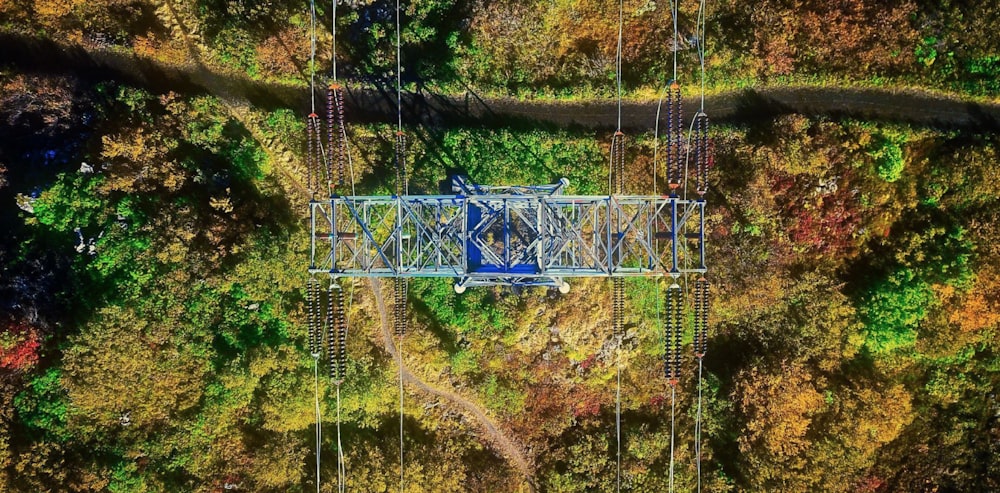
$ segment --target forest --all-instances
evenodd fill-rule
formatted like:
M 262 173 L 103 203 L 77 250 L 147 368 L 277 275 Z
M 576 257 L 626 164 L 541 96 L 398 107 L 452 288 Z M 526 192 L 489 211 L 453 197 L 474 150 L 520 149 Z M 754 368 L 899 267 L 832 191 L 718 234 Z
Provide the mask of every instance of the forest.
M 307 349 L 305 294 L 309 241 L 305 156 L 310 73 L 332 76 L 331 3 L 317 4 L 319 48 L 311 62 L 309 3 L 270 0 L 0 0 L 0 82 L 0 294 L 0 490 L 14 492 L 315 491 L 313 361 Z M 662 280 L 629 278 L 621 366 L 622 490 L 643 492 L 686 491 L 729 492 L 987 492 L 1000 490 L 1000 122 L 1000 4 L 954 0 L 721 0 L 707 3 L 705 77 L 706 97 L 797 87 L 927 96 L 981 123 L 972 125 L 944 113 L 934 124 L 791 108 L 713 121 L 714 165 L 709 171 L 707 251 L 713 302 L 703 380 L 698 380 L 689 327 L 677 397 L 677 439 L 670 476 L 669 387 L 663 373 Z M 333 433 L 334 385 L 321 379 L 323 433 L 320 491 L 335 491 L 338 447 L 344 453 L 347 491 L 399 490 L 399 430 L 404 428 L 406 491 L 549 492 L 616 491 L 614 356 L 608 279 L 579 280 L 566 295 L 544 288 L 473 287 L 459 296 L 448 279 L 411 280 L 407 336 L 401 348 L 393 346 L 377 306 L 390 291 L 366 280 L 348 281 L 347 378 L 339 388 L 343 443 Z M 501 114 L 514 101 L 572 109 L 615 102 L 617 1 L 422 0 L 402 3 L 401 85 L 409 96 L 480 99 Z M 455 169 L 484 184 L 544 184 L 568 177 L 570 193 L 606 195 L 613 123 L 560 125 L 519 117 L 459 121 L 404 113 L 411 193 L 434 193 Z M 337 77 L 350 89 L 396 94 L 394 2 L 353 0 L 336 4 Z M 622 60 L 624 99 L 651 106 L 673 73 L 671 2 L 625 0 Z M 346 115 L 358 196 L 392 194 L 395 120 L 362 105 Z M 655 179 L 653 119 L 627 131 L 626 190 L 648 194 Z M 697 1 L 681 1 L 678 78 L 687 97 L 699 95 Z M 41 45 L 79 59 L 74 68 L 16 54 Z M 695 461 L 695 397 L 703 391 L 699 471 Z M 399 412 L 397 348 L 408 373 L 402 421 Z M 484 425 L 510 441 L 498 445 Z

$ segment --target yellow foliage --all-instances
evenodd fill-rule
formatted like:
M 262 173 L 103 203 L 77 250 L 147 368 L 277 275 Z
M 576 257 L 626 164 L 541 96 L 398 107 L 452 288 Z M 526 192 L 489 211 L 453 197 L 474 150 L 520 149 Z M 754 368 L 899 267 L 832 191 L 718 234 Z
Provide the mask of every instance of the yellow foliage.
M 173 320 L 151 321 L 129 308 L 110 306 L 100 310 L 95 318 L 73 341 L 72 349 L 66 352 L 64 382 L 74 409 L 73 417 L 83 426 L 102 428 L 118 427 L 121 415 L 127 412 L 134 426 L 153 427 L 167 422 L 178 413 L 197 404 L 202 394 L 202 379 L 209 370 L 208 359 L 197 355 L 204 353 L 178 332 L 182 328 Z
M 108 135 L 102 136 L 102 145 L 103 143 L 102 156 L 107 159 L 122 158 L 131 161 L 140 161 L 146 153 L 151 150 L 146 148 L 151 144 L 150 136 L 146 134 L 143 128 L 139 128 L 127 134 L 114 136 Z
M 801 365 L 786 365 L 781 373 L 774 375 L 763 375 L 755 368 L 741 375 L 738 399 L 741 408 L 747 417 L 745 432 L 739 439 L 741 451 L 757 450 L 757 455 L 762 452 L 779 459 L 792 458 L 804 451 L 809 445 L 806 435 L 812 421 L 812 416 L 821 411 L 824 405 L 823 397 L 815 387 L 812 376 Z
M 157 58 L 162 45 L 154 33 L 150 32 L 145 36 L 137 36 L 133 42 L 133 49 L 136 55 L 142 57 Z
M 52 19 L 61 17 L 66 15 L 73 11 L 77 6 L 86 3 L 82 0 L 34 0 L 34 10 L 36 14 L 44 19 Z
M 249 479 L 260 488 L 266 490 L 288 490 L 301 481 L 301 466 L 306 460 L 307 449 L 300 446 L 296 436 L 282 436 L 272 440 L 265 441 L 263 446 L 254 450 L 253 460 L 250 465 Z

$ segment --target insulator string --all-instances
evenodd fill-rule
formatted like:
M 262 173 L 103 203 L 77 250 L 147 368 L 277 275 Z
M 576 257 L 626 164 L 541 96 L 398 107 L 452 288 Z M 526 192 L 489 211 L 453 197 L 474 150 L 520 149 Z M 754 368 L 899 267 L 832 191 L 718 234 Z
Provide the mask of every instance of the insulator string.
M 314 125 L 314 121 L 311 115 L 307 117 L 306 134 L 306 157 L 307 179 L 307 188 L 311 198 L 314 198 L 315 191 L 314 178 L 314 171 L 315 163 L 313 162 L 314 156 L 314 151 L 313 147 L 315 142 L 314 137 L 315 130 Z
M 683 292 L 679 284 L 674 283 L 666 290 L 666 300 L 667 314 L 665 324 L 665 375 L 670 385 L 676 385 L 679 377 L 681 362 L 681 344 L 683 333 Z
M 679 187 L 682 186 L 681 179 L 682 170 L 681 155 L 684 140 L 683 131 L 683 112 L 680 85 L 675 81 L 671 84 L 668 105 L 668 120 L 670 127 L 668 131 L 669 148 L 668 146 L 669 186 L 671 191 L 671 195 L 675 196 Z
M 337 381 L 341 383 L 346 380 L 346 339 L 347 327 L 345 314 L 344 291 L 341 289 L 337 291 L 338 298 L 337 335 L 338 339 L 337 348 Z
M 336 172 L 336 186 L 343 187 L 345 183 L 345 167 L 349 158 L 348 154 L 346 130 L 344 112 L 344 98 L 343 87 L 335 83 L 330 85 L 328 95 L 332 108 L 330 112 L 332 121 L 329 124 L 331 150 L 333 147 L 334 133 L 336 133 L 337 139 L 337 148 L 336 157 L 337 161 Z
M 314 388 L 315 426 L 315 437 L 316 483 L 316 492 L 320 493 L 321 487 L 321 455 L 322 433 L 322 425 L 320 405 L 319 376 L 319 355 L 313 354 L 314 364 Z
M 701 112 L 696 116 L 694 132 L 695 171 L 696 193 L 702 198 L 707 191 L 708 172 L 710 156 L 709 141 L 708 136 L 709 118 L 707 114 Z
M 327 132 L 326 159 L 324 159 L 327 181 L 327 196 L 333 196 L 335 179 L 333 174 L 334 170 L 333 165 L 335 144 L 334 146 L 334 130 L 335 118 L 334 113 L 336 109 L 334 105 L 334 91 L 328 86 L 326 95 L 327 97 L 326 114 Z
M 306 292 L 307 300 L 307 321 L 309 350 L 311 355 L 318 357 L 318 347 L 317 343 L 318 333 L 318 311 L 317 307 L 318 301 L 318 281 L 311 277 L 307 282 L 307 288 Z

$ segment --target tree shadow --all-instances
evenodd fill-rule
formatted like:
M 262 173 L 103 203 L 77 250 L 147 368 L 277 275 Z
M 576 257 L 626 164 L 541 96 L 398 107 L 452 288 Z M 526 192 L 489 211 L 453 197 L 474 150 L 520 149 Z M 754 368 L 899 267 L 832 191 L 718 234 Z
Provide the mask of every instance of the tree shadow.
M 460 348 L 455 334 L 447 330 L 444 326 L 434 315 L 428 304 L 419 298 L 412 297 L 408 300 L 409 305 L 418 321 L 422 322 L 429 332 L 437 338 L 440 346 L 449 356 L 453 356 L 459 352 Z
M 496 148 L 513 146 L 519 154 L 530 156 L 533 166 L 540 166 L 549 176 L 550 183 L 562 178 L 550 167 L 544 164 L 538 153 L 521 136 L 524 132 L 542 130 L 554 131 L 557 127 L 551 123 L 542 123 L 528 118 L 501 114 L 494 111 L 490 104 L 469 88 L 463 99 L 439 95 L 419 89 L 415 92 L 403 92 L 397 106 L 395 80 L 382 80 L 375 84 L 371 80 L 366 88 L 347 87 L 345 93 L 345 105 L 348 111 L 348 123 L 377 124 L 394 123 L 400 114 L 406 137 L 417 140 L 426 153 L 417 160 L 407 162 L 410 177 L 431 176 L 440 177 L 440 172 L 431 170 L 443 170 L 446 179 L 456 170 L 461 170 L 463 174 L 470 175 L 468 163 L 464 163 L 445 145 L 450 128 L 459 127 L 477 132 L 477 137 Z M 371 175 L 362 179 L 361 188 L 370 189 L 377 185 L 390 189 L 395 171 L 394 157 L 395 133 L 387 127 L 375 135 L 375 145 L 369 146 L 354 145 L 354 149 L 371 148 L 375 150 L 357 156 L 374 171 Z M 410 193 L 432 193 L 436 190 L 451 194 L 451 190 L 445 190 L 439 180 L 431 181 L 425 179 L 421 181 L 411 181 Z M 477 176 L 469 176 L 476 183 Z

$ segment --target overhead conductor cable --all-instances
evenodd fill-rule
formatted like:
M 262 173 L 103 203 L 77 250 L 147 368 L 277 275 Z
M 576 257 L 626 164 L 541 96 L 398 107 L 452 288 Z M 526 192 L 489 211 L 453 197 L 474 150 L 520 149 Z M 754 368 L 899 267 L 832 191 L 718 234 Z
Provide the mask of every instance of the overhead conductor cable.
M 618 33 L 616 55 L 617 130 L 613 135 L 610 152 L 609 183 L 609 195 L 620 195 L 624 193 L 624 135 L 621 130 L 622 110 L 622 55 L 623 33 L 623 0 L 619 0 Z M 621 492 L 621 345 L 623 337 L 624 315 L 624 279 L 620 277 L 612 277 L 612 299 L 613 310 L 612 317 L 613 335 L 616 345 L 616 381 L 615 404 L 616 460 L 616 491 Z M 622 240 L 620 234 L 615 238 L 620 246 Z
M 709 119 L 705 111 L 705 42 L 707 22 L 706 0 L 700 0 L 697 22 L 697 48 L 700 70 L 700 108 L 692 124 L 693 144 L 695 151 L 695 191 L 702 202 L 708 189 L 708 171 L 712 163 L 712 146 L 708 135 Z M 694 351 L 698 364 L 697 397 L 694 441 L 696 468 L 696 492 L 701 493 L 702 485 L 702 449 L 703 391 L 704 386 L 703 371 L 703 360 L 707 351 L 708 335 L 708 321 L 710 302 L 709 283 L 702 274 L 695 283 L 694 292 Z M 704 242 L 704 230 L 699 241 Z
M 404 491 L 405 478 L 404 459 L 404 440 L 403 351 L 402 343 L 406 328 L 406 310 L 407 282 L 405 278 L 396 277 L 394 281 L 394 293 L 395 299 L 394 316 L 395 328 L 399 343 L 397 348 L 399 372 L 399 428 L 400 436 L 399 440 L 400 481 L 399 488 L 401 493 Z M 408 193 L 408 187 L 406 183 L 405 157 L 405 137 L 402 127 L 401 66 L 401 36 L 400 1 L 396 0 L 395 11 L 396 35 L 396 75 L 397 109 L 397 127 L 395 147 L 396 181 L 396 196 L 400 197 Z
M 307 186 L 311 199 L 315 198 L 316 190 L 320 180 L 321 168 L 322 144 L 321 129 L 316 112 L 315 77 L 316 32 L 315 33 L 316 15 L 315 0 L 310 0 L 310 29 L 309 33 L 310 49 L 310 93 L 311 111 L 307 118 L 307 154 L 306 158 L 307 176 Z M 314 398 L 315 424 L 315 483 L 317 493 L 321 492 L 321 466 L 322 420 L 320 404 L 319 375 L 320 341 L 322 337 L 322 318 L 320 311 L 318 280 L 311 278 L 307 287 L 311 294 L 309 303 L 310 349 L 314 361 Z

